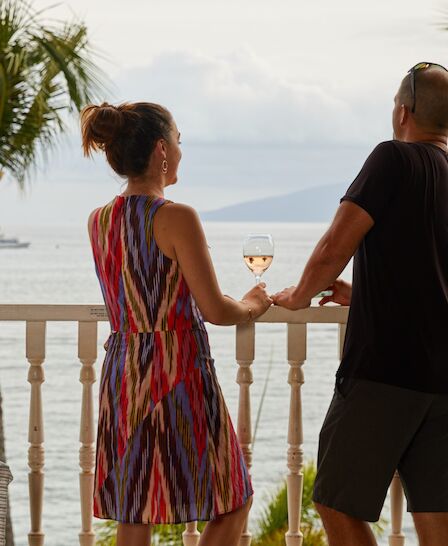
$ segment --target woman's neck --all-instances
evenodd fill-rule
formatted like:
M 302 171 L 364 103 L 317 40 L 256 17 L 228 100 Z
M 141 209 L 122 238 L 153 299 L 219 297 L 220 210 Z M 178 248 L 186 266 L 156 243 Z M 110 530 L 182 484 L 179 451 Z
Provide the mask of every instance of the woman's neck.
M 121 195 L 125 196 L 128 195 L 146 195 L 164 198 L 164 184 L 162 180 L 146 179 L 135 179 L 129 178 L 127 184 L 125 191 Z

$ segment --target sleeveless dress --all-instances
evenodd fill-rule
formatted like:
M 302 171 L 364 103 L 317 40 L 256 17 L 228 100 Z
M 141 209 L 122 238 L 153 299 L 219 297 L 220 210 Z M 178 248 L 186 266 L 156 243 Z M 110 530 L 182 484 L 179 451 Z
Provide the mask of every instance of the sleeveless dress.
M 211 520 L 244 504 L 253 493 L 249 474 L 216 375 L 205 325 L 177 262 L 167 257 L 157 246 L 153 234 L 154 213 L 167 201 L 144 195 L 118 196 L 95 213 L 92 228 L 92 247 L 96 271 L 101 287 L 111 326 L 111 333 L 105 344 L 106 355 L 101 372 L 93 502 L 94 516 L 126 523 L 177 523 L 198 520 Z

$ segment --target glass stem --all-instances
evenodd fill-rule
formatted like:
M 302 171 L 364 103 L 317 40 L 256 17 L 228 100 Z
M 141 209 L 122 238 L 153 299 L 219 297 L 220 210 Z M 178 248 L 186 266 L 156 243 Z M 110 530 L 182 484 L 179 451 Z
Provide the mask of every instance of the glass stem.
M 255 275 L 255 280 L 256 284 L 259 284 L 261 280 L 261 276 L 259 275 Z

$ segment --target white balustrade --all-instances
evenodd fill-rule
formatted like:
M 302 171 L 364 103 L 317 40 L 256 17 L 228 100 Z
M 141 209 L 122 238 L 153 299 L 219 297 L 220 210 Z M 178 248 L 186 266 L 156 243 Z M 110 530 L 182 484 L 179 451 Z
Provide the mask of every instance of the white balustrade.
M 398 472 L 395 472 L 395 474 L 391 484 L 390 491 L 391 513 L 391 533 L 389 537 L 389 546 L 404 546 L 405 542 L 405 537 L 402 531 L 403 507 L 404 494 L 400 479 Z
M 46 322 L 26 322 L 26 357 L 30 365 L 28 373 L 28 380 L 31 385 L 31 389 L 29 413 L 29 429 L 28 440 L 30 444 L 28 452 L 28 463 L 31 470 L 28 476 L 31 528 L 28 534 L 29 546 L 44 546 L 44 534 L 42 530 L 42 517 L 44 482 L 44 474 L 43 470 L 44 464 L 44 436 L 43 413 L 41 385 L 45 380 L 44 376 L 43 363 L 45 359 L 45 344 Z
M 287 465 L 289 470 L 287 478 L 288 518 L 288 530 L 285 536 L 286 546 L 301 546 L 303 541 L 303 535 L 300 529 L 301 511 L 302 507 L 303 475 L 302 471 L 303 465 L 303 425 L 301 395 L 301 388 L 304 383 L 304 376 L 302 367 L 306 358 L 306 324 L 287 324 L 287 359 L 290 367 L 288 377 L 288 382 L 290 386 L 290 404 L 289 415 Z
M 26 357 L 30 365 L 28 379 L 31 385 L 29 420 L 29 493 L 31 528 L 28 536 L 29 546 L 44 546 L 42 523 L 44 480 L 44 430 L 41 385 L 44 380 L 45 341 L 46 323 L 50 321 L 67 321 L 78 322 L 78 357 L 81 363 L 80 380 L 82 388 L 80 428 L 79 442 L 81 529 L 79 536 L 79 546 L 95 546 L 95 536 L 93 528 L 93 502 L 95 442 L 93 384 L 96 380 L 95 365 L 97 357 L 97 322 L 108 320 L 104 305 L 0 305 L 0 321 L 26 321 Z M 303 421 L 301 397 L 301 388 L 304 383 L 303 366 L 306 360 L 307 323 L 336 323 L 339 327 L 339 353 L 341 355 L 349 308 L 335 306 L 323 308 L 315 307 L 295 312 L 273 307 L 255 322 L 282 323 L 287 324 L 287 360 L 289 365 L 288 382 L 290 386 L 290 401 L 286 459 L 288 507 L 288 530 L 285 536 L 285 546 L 302 546 L 301 518 L 303 481 Z M 250 388 L 253 381 L 252 367 L 255 357 L 255 323 L 247 323 L 236 326 L 236 360 L 238 364 L 237 379 L 239 391 L 237 434 L 249 472 L 252 466 L 252 434 Z M 405 538 L 402 532 L 403 492 L 397 473 L 391 485 L 391 499 L 392 529 L 389 538 L 389 546 L 404 546 Z M 188 522 L 182 535 L 184 546 L 197 546 L 200 538 L 196 522 Z M 252 537 L 246 520 L 239 546 L 250 546 Z
M 196 546 L 199 544 L 200 534 L 197 528 L 197 522 L 187 522 L 185 531 L 182 533 L 183 545 L 186 546 Z
M 239 397 L 237 427 L 237 434 L 244 458 L 250 475 L 250 471 L 252 464 L 252 436 L 251 413 L 250 386 L 253 381 L 253 376 L 251 366 L 254 360 L 255 350 L 255 324 L 253 322 L 237 325 L 236 332 L 236 359 L 239 367 L 237 373 L 237 382 L 239 386 Z M 248 528 L 248 517 L 246 519 L 240 541 L 240 546 L 250 546 L 252 536 Z
M 82 470 L 80 474 L 81 528 L 79 535 L 79 542 L 81 546 L 95 546 L 95 534 L 93 528 L 93 498 L 95 454 L 94 406 L 92 385 L 96 380 L 95 370 L 93 366 L 97 358 L 97 322 L 79 322 L 78 329 L 78 357 L 81 363 L 80 380 L 82 384 L 82 395 L 79 442 L 82 444 L 79 451 L 79 464 Z

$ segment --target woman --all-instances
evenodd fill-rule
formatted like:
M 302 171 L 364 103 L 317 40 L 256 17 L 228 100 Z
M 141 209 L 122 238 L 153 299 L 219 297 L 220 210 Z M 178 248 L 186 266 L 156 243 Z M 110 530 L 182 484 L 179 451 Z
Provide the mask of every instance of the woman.
M 127 103 L 116 107 L 106 103 L 86 107 L 81 114 L 83 150 L 88 157 L 92 151 L 103 150 L 113 170 L 128 180 L 126 190 L 104 206 L 91 212 L 88 224 L 95 264 L 111 325 L 111 333 L 105 345 L 107 351 L 100 379 L 100 400 L 94 493 L 94 516 L 118 521 L 117 545 L 149 546 L 151 524 L 188 522 L 194 520 L 209 521 L 200 539 L 200 546 L 236 546 L 251 504 L 253 491 L 247 469 L 216 376 L 203 318 L 215 324 L 230 325 L 251 320 L 262 314 L 272 303 L 262 284 L 255 287 L 237 302 L 220 291 L 198 215 L 193 209 L 164 199 L 164 188 L 177 182 L 177 170 L 181 157 L 180 134 L 170 113 L 164 107 L 150 103 Z

